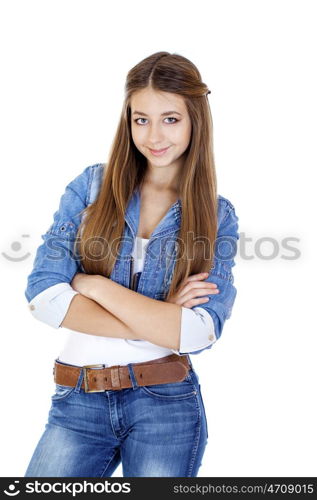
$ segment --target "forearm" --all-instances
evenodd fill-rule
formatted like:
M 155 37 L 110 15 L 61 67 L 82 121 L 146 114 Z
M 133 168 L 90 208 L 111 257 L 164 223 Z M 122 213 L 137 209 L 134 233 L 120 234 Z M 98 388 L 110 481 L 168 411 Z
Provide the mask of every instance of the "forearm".
M 111 313 L 125 324 L 134 332 L 138 339 L 145 340 L 160 346 L 172 349 L 179 349 L 181 322 L 181 307 L 175 304 L 156 300 L 143 295 L 127 288 L 107 278 L 100 276 L 93 284 L 89 292 L 89 297 L 102 306 L 103 308 Z
M 129 327 L 116 317 L 93 300 L 81 294 L 77 294 L 73 298 L 70 304 L 67 312 L 60 326 L 76 331 L 87 334 L 106 337 L 111 337 L 129 339 L 139 339 Z

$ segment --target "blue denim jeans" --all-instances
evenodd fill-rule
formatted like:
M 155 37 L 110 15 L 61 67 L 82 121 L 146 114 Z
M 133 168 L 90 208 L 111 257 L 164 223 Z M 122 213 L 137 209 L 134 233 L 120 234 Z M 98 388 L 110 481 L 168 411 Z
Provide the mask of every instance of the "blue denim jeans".
M 45 429 L 36 447 L 24 477 L 110 477 L 121 462 L 124 477 L 192 477 L 197 476 L 208 439 L 207 423 L 198 376 L 192 366 L 183 382 L 179 382 L 147 386 L 138 386 L 133 371 L 133 365 L 128 365 L 133 387 L 119 390 L 108 390 L 96 393 L 86 393 L 81 387 L 84 370 L 80 371 L 76 387 L 63 386 L 56 384 L 55 392 L 51 398 L 51 405 Z

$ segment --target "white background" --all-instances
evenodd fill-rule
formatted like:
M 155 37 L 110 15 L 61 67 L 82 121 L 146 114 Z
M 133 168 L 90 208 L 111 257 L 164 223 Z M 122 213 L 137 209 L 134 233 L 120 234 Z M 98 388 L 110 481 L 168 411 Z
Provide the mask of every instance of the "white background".
M 179 0 L 154 2 L 142 1 L 16 0 L 0 2 L 1 81 L 0 104 L 1 149 L 1 304 L 1 476 L 23 476 L 34 449 L 44 429 L 53 391 L 52 365 L 64 341 L 64 333 L 34 319 L 28 308 L 24 292 L 37 247 L 42 243 L 41 236 L 49 227 L 65 186 L 88 165 L 106 161 L 121 111 L 126 73 L 138 62 L 152 53 L 162 50 L 181 54 L 194 62 L 211 91 L 209 98 L 214 124 L 215 155 L 219 193 L 231 200 L 239 217 L 240 231 L 248 241 L 240 244 L 234 270 L 238 294 L 231 318 L 226 324 L 221 338 L 213 348 L 191 358 L 200 378 L 209 425 L 209 441 L 198 476 L 316 476 L 316 333 L 316 237 L 315 178 L 316 160 L 316 20 L 313 1 L 191 1 Z M 284 238 L 297 238 L 288 244 L 298 250 L 298 259 L 283 243 Z M 114 476 L 122 476 L 120 465 Z

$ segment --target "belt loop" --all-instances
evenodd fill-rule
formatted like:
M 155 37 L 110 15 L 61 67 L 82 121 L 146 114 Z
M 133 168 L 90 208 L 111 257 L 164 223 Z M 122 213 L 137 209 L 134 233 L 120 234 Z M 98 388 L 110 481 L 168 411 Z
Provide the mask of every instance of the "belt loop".
M 186 357 L 187 359 L 191 370 L 193 370 L 193 366 L 189 355 L 187 353 Z
M 81 367 L 80 372 L 76 385 L 74 392 L 79 393 L 81 388 L 82 382 L 83 381 L 84 369 L 82 368 Z
M 134 390 L 138 388 L 138 384 L 133 370 L 132 364 L 131 363 L 127 365 L 128 367 L 130 377 L 132 384 L 133 391 Z

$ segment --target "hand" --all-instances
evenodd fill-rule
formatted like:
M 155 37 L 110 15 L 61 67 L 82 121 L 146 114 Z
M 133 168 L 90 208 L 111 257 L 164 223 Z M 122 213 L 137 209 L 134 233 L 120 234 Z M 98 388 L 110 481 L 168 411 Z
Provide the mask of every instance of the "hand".
M 208 276 L 208 273 L 199 273 L 201 274 L 192 275 L 187 278 L 186 282 L 182 284 L 177 292 L 168 300 L 166 302 L 174 303 L 181 306 L 185 307 L 190 308 L 197 305 L 208 302 L 209 299 L 205 297 L 200 297 L 203 296 L 220 293 L 216 284 L 208 282 L 201 282 L 201 280 L 205 280 Z
M 89 298 L 93 298 L 90 296 L 92 295 L 92 291 L 97 282 L 102 278 L 107 279 L 102 276 L 98 275 L 89 275 L 85 273 L 77 273 L 73 278 L 73 279 L 70 284 L 74 290 L 85 296 Z

